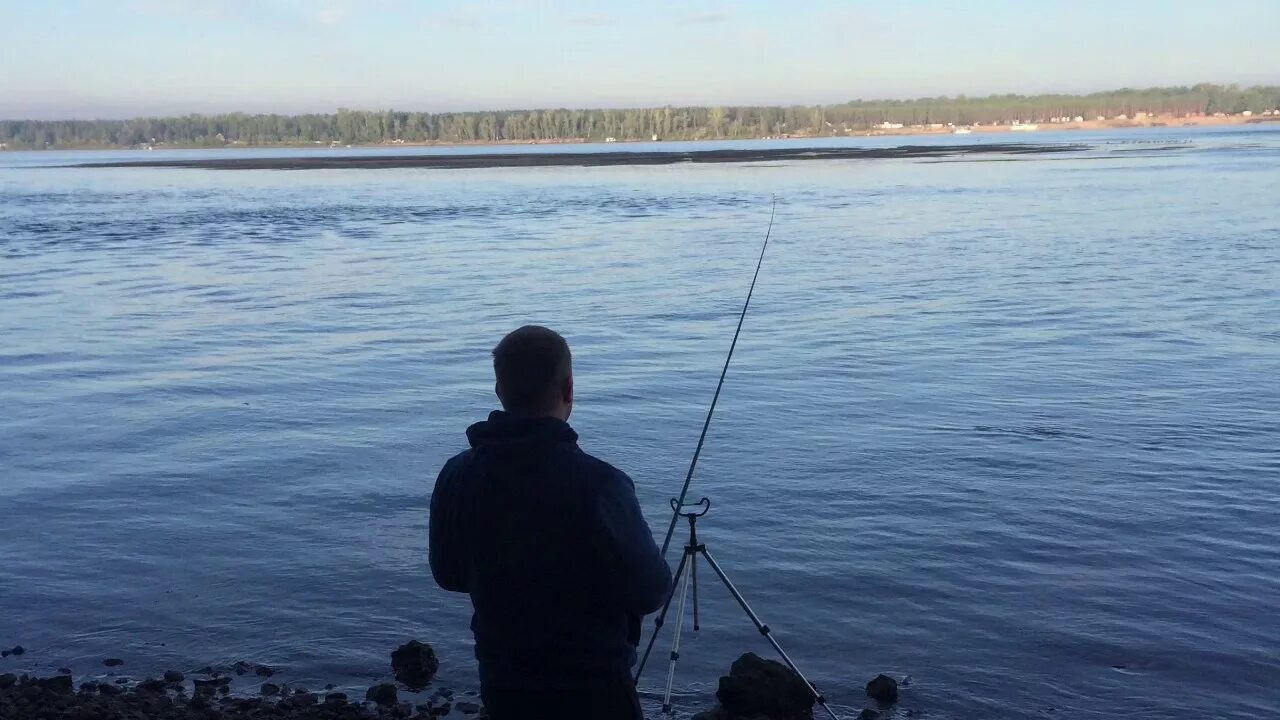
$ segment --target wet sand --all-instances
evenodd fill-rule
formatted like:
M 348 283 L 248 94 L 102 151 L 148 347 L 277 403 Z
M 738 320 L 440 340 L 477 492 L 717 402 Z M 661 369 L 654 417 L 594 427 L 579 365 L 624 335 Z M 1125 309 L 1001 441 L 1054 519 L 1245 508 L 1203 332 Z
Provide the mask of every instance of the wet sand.
M 932 158 L 974 155 L 1016 155 L 1078 152 L 1090 149 L 1086 144 L 991 143 L 979 145 L 907 145 L 890 148 L 775 148 L 656 152 L 506 153 L 334 156 L 174 159 L 138 160 L 88 163 L 71 166 L 85 168 L 170 168 L 240 170 L 377 169 L 427 168 L 432 169 L 459 169 L 574 166 L 666 165 L 680 163 L 736 163 L 789 161 L 912 158 Z

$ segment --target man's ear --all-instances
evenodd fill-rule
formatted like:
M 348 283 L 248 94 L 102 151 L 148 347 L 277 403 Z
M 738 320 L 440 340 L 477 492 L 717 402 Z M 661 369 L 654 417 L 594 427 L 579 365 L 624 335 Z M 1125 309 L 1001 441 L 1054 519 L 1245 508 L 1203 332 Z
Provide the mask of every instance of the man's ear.
M 565 403 L 572 406 L 574 394 L 574 383 L 572 373 L 566 379 L 562 387 L 562 398 Z
M 494 391 L 495 395 L 501 400 L 502 394 L 499 383 L 495 380 Z

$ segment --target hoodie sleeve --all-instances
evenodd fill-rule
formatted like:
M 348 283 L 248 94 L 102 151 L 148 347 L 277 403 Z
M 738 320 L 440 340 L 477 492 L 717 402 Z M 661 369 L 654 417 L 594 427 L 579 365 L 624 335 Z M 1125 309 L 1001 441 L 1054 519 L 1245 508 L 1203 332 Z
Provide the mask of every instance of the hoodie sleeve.
M 640 615 L 648 614 L 661 608 L 670 591 L 672 580 L 670 568 L 660 553 L 641 511 L 631 479 L 618 470 L 604 481 L 597 497 L 596 512 L 603 535 L 602 548 L 606 564 L 614 579 L 616 587 L 627 611 Z
M 470 591 L 464 553 L 467 546 L 466 540 L 461 536 L 464 525 L 460 516 L 459 477 L 458 469 L 459 459 L 455 457 L 445 464 L 438 477 L 431 497 L 429 516 L 429 562 L 434 579 L 443 590 L 466 593 Z

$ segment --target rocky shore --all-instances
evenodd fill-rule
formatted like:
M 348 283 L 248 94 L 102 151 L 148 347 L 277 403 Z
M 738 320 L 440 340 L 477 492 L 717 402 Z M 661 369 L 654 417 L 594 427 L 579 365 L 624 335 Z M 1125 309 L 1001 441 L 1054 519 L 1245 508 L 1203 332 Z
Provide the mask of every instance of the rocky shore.
M 817 160 L 911 158 L 935 158 L 968 155 L 1050 154 L 1088 150 L 1089 146 L 1069 143 L 1049 144 L 1005 142 L 961 145 L 909 145 L 887 148 L 808 148 L 804 147 L 651 152 L 562 152 L 392 155 L 388 154 L 255 157 L 179 158 L 82 163 L 70 167 L 109 168 L 166 168 L 244 170 L 380 169 L 424 168 L 457 169 L 570 166 L 666 165 L 680 163 L 731 163 Z
M 369 687 L 362 697 L 351 697 L 331 686 L 316 690 L 274 681 L 275 668 L 242 660 L 225 667 L 206 666 L 190 674 L 170 669 L 161 676 L 141 679 L 125 677 L 76 679 L 68 667 L 51 677 L 34 677 L 0 672 L 0 720 L 217 720 L 237 718 L 316 720 L 429 719 L 484 716 L 479 698 L 440 687 L 424 697 L 420 693 L 431 684 L 440 665 L 432 647 L 413 640 L 391 653 L 391 670 L 396 682 L 379 683 Z M 103 668 L 118 669 L 125 663 L 117 658 L 102 659 Z M 19 647 L 4 653 L 21 656 L 26 650 Z M 414 693 L 412 701 L 401 695 L 405 689 Z M 233 681 L 239 691 L 232 692 Z
M 444 687 L 425 693 L 440 666 L 432 647 L 412 640 L 391 653 L 391 670 L 395 681 L 372 685 L 358 698 L 328 687 L 315 690 L 274 681 L 274 668 L 243 661 L 224 667 L 207 666 L 189 674 L 171 669 L 159 677 L 140 679 L 116 677 L 75 678 L 67 667 L 49 678 L 0 672 L 0 720 L 454 720 L 486 717 L 480 699 L 473 693 L 457 693 Z M 695 716 L 695 720 L 812 720 L 815 709 L 814 697 L 802 680 L 778 662 L 745 653 L 719 681 L 716 707 Z M 898 701 L 898 682 L 882 674 L 867 684 L 866 693 L 872 705 L 850 715 L 849 719 L 874 720 Z M 104 667 L 117 668 L 124 664 L 119 659 L 105 658 Z M 22 647 L 5 653 L 22 656 Z M 571 701 L 565 717 L 572 717 Z

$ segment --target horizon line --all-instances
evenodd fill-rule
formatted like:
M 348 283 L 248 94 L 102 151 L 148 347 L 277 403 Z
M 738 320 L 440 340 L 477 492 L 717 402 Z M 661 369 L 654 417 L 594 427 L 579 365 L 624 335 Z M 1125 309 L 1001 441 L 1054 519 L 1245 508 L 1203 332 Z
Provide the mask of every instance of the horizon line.
M 451 115 L 497 113 L 521 113 L 546 111 L 651 110 L 667 108 L 800 108 L 833 107 L 856 104 L 907 103 L 935 100 L 986 100 L 1011 97 L 1034 98 L 1062 97 L 1067 98 L 1082 98 L 1110 93 L 1139 92 L 1180 89 L 1191 90 L 1205 85 L 1223 88 L 1280 90 L 1280 79 L 1267 83 L 1214 82 L 1204 81 L 1188 84 L 1114 87 L 1080 92 L 995 92 L 978 95 L 966 93 L 904 97 L 855 98 L 833 103 L 690 103 L 569 105 L 565 104 L 518 107 L 514 106 L 452 110 L 418 110 L 398 109 L 393 106 L 356 108 L 341 105 L 329 110 L 289 111 L 260 111 L 242 110 L 194 111 L 106 116 L 76 116 L 49 118 L 23 117 L 0 117 L 0 122 L 123 122 L 133 120 L 174 118 L 197 116 L 287 116 L 291 117 L 336 115 L 344 111 L 364 113 L 393 112 L 438 115 Z

